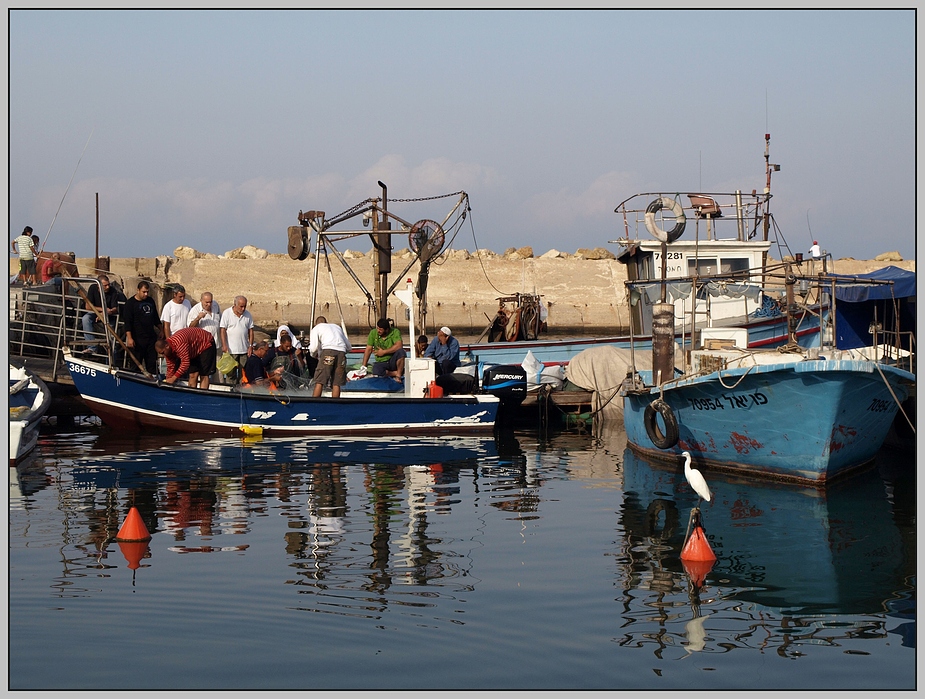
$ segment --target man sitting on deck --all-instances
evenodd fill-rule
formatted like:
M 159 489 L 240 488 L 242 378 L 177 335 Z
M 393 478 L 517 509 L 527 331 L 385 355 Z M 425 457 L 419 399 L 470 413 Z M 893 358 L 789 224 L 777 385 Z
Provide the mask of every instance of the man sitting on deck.
M 403 375 L 404 363 L 406 355 L 403 345 L 400 331 L 393 326 L 388 318 L 382 318 L 377 321 L 376 327 L 369 334 L 361 366 L 366 366 L 371 355 L 375 358 L 371 368 L 373 376 L 391 376 L 400 380 Z
M 449 327 L 443 325 L 425 351 L 423 356 L 433 358 L 436 362 L 436 375 L 450 374 L 460 366 L 460 348 L 458 340 L 453 336 Z

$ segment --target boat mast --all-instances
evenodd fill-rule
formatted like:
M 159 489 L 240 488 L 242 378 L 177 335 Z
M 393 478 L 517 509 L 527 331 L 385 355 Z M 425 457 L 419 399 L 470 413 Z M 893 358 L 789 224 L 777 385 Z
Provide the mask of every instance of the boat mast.
M 378 317 L 386 317 L 388 308 L 388 276 L 391 271 L 391 223 L 388 216 L 387 186 L 381 181 L 377 181 L 382 190 L 382 219 L 380 220 L 379 211 L 374 208 L 373 223 L 373 244 L 377 254 L 374 257 L 375 288 Z
M 766 145 L 765 152 L 766 182 L 764 193 L 765 197 L 764 201 L 763 222 L 763 241 L 769 241 L 770 216 L 771 182 L 772 172 L 780 171 L 780 165 L 770 163 L 769 156 L 770 133 L 765 134 Z M 767 267 L 768 251 L 762 252 L 762 287 L 764 288 L 766 284 L 766 276 L 765 272 Z

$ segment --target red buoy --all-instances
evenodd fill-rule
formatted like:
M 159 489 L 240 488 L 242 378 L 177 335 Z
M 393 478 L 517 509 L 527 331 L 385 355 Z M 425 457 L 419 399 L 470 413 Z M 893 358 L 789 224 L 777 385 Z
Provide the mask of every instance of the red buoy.
M 126 519 L 118 533 L 115 540 L 118 542 L 138 542 L 149 541 L 151 537 L 136 507 L 131 507 Z
M 680 557 L 682 561 L 689 561 L 712 562 L 716 560 L 716 556 L 712 550 L 704 532 L 702 525 L 696 524 L 692 529 L 691 534 L 682 550 Z

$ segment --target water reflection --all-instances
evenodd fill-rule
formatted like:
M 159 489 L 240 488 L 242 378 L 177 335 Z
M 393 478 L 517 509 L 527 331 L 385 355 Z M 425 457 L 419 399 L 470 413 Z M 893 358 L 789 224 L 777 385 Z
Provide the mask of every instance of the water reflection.
M 493 437 L 240 440 L 123 436 L 108 431 L 61 436 L 43 446 L 41 458 L 11 472 L 11 548 L 21 560 L 45 548 L 61 549 L 50 586 L 61 599 L 85 596 L 109 602 L 119 595 L 126 565 L 165 610 L 220 566 L 222 575 L 239 575 L 240 595 L 222 601 L 229 606 L 253 604 L 336 620 L 326 631 L 373 640 L 380 628 L 396 629 L 407 619 L 416 627 L 462 627 L 476 636 L 494 622 L 493 633 L 534 635 L 539 651 L 563 650 L 560 637 L 539 638 L 550 628 L 571 624 L 579 631 L 569 646 L 598 643 L 595 668 L 618 647 L 654 663 L 684 659 L 687 666 L 737 650 L 801 657 L 814 645 L 852 654 L 887 639 L 915 647 L 915 470 L 889 462 L 820 492 L 707 474 L 715 499 L 702 507 L 707 534 L 718 560 L 698 579 L 679 558 L 691 509 L 698 503 L 679 468 L 649 462 L 626 449 L 624 434 L 611 426 L 592 435 L 501 433 Z M 113 539 L 134 505 L 154 539 L 142 552 L 128 552 Z M 26 601 L 16 613 L 28 619 Z M 637 677 L 635 686 L 656 687 Z
M 840 644 L 849 639 L 900 636 L 904 645 L 914 645 L 915 551 L 911 469 L 891 471 L 889 455 L 885 455 L 881 465 L 820 491 L 714 474 L 707 476 L 714 501 L 701 504 L 705 529 L 717 561 L 703 570 L 705 581 L 701 586 L 679 558 L 692 509 L 699 501 L 685 480 L 682 467 L 650 462 L 628 449 L 623 454 L 624 499 L 617 523 L 621 536 L 618 579 L 627 622 L 620 644 L 652 647 L 658 657 L 671 646 L 690 652 L 726 652 L 737 647 L 772 648 L 783 656 L 799 656 L 804 644 Z

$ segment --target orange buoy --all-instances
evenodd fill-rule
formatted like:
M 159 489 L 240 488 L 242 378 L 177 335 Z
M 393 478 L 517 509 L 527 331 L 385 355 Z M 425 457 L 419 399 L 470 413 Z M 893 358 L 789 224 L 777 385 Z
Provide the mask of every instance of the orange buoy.
M 140 562 L 148 550 L 148 541 L 138 541 L 136 542 L 118 542 L 119 547 L 128 564 L 128 569 L 137 570 L 140 566 Z
M 140 542 L 149 541 L 151 537 L 136 507 L 132 506 L 124 522 L 115 539 L 118 542 Z
M 712 550 L 705 534 L 703 527 L 698 523 L 692 529 L 691 534 L 683 548 L 680 557 L 682 561 L 689 561 L 712 562 L 716 560 L 716 556 Z

